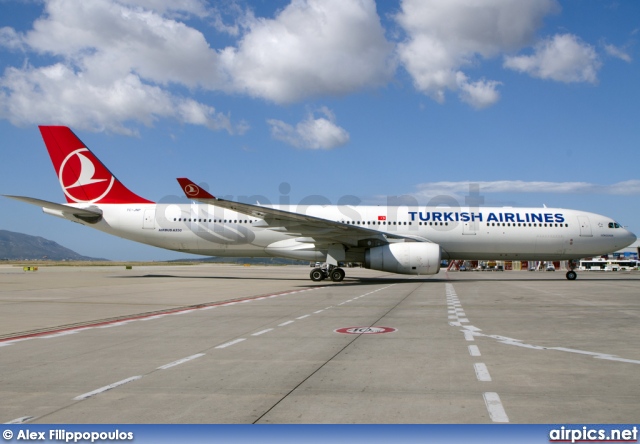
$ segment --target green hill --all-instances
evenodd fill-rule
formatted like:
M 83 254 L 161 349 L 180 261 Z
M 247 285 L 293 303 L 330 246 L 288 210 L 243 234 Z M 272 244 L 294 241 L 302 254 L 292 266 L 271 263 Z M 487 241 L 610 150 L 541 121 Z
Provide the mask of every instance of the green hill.
M 70 260 L 105 260 L 83 256 L 50 240 L 37 236 L 33 236 L 4 230 L 0 230 L 0 260 L 51 260 L 55 261 Z

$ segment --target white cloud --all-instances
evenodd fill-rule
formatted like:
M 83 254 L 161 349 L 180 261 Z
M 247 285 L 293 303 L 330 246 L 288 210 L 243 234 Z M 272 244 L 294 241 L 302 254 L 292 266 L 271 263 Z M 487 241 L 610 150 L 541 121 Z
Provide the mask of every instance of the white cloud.
M 2 27 L 0 30 L 0 47 L 4 47 L 11 50 L 21 50 L 25 48 L 19 34 L 12 28 L 8 27 Z
M 213 107 L 173 93 L 168 86 L 174 84 L 195 88 L 217 88 L 224 82 L 217 65 L 217 53 L 210 47 L 202 33 L 180 22 L 160 15 L 167 14 L 206 15 L 202 2 L 194 0 L 167 3 L 161 0 L 132 0 L 120 2 L 101 0 L 80 3 L 69 0 L 49 0 L 45 5 L 45 14 L 34 23 L 32 30 L 22 35 L 9 28 L 2 28 L 0 42 L 3 46 L 28 48 L 32 52 L 51 55 L 61 61 L 51 65 L 39 67 L 8 68 L 0 80 L 1 90 L 0 115 L 16 125 L 34 123 L 59 123 L 90 130 L 107 130 L 128 134 L 137 133 L 127 126 L 134 122 L 150 125 L 159 118 L 172 118 L 188 124 L 203 125 L 215 130 L 225 130 L 232 134 L 246 131 L 247 123 L 232 124 L 229 116 L 217 112 Z
M 393 47 L 386 39 L 373 0 L 344 1 L 340 0 L 301 0 L 292 2 L 273 19 L 259 18 L 247 24 L 249 28 L 236 47 L 228 47 L 221 52 L 221 61 L 230 79 L 230 88 L 254 97 L 264 98 L 279 103 L 287 103 L 322 94 L 346 94 L 363 88 L 383 85 L 391 79 L 394 69 L 391 58 Z
M 162 15 L 185 18 L 186 17 L 194 16 L 203 18 L 209 16 L 210 14 L 206 0 L 125 0 L 117 0 L 122 4 L 129 6 L 141 8 L 154 11 Z
M 622 60 L 629 63 L 632 61 L 632 58 L 628 53 L 612 44 L 605 44 L 604 47 L 605 51 L 608 55 Z
M 225 129 L 230 132 L 235 132 L 227 116 L 215 112 L 214 108 L 197 102 L 172 95 L 157 86 L 144 84 L 137 75 L 131 74 L 103 84 L 94 84 L 81 72 L 75 72 L 64 64 L 60 63 L 42 68 L 28 68 L 21 70 L 9 68 L 0 82 L 0 116 L 6 118 L 17 126 L 28 122 L 53 124 L 58 123 L 95 131 L 104 129 L 123 134 L 136 134 L 125 123 L 134 121 L 149 126 L 157 119 L 163 117 L 175 118 L 186 123 L 205 125 L 213 129 Z
M 500 96 L 496 89 L 501 83 L 496 81 L 491 81 L 481 80 L 471 83 L 462 72 L 458 72 L 456 76 L 457 83 L 459 90 L 459 98 L 463 101 L 478 109 L 484 108 L 493 105 L 499 100 Z
M 402 0 L 400 13 L 396 15 L 396 20 L 406 32 L 408 38 L 397 46 L 399 58 L 411 76 L 417 89 L 442 104 L 447 91 L 457 91 L 462 100 L 476 107 L 490 106 L 500 98 L 495 88 L 499 82 L 489 80 L 469 81 L 461 69 L 472 67 L 481 58 L 492 58 L 505 51 L 517 50 L 531 42 L 544 17 L 558 9 L 555 0 L 487 0 L 476 3 L 465 0 Z
M 559 34 L 535 44 L 534 53 L 528 56 L 505 57 L 504 67 L 527 73 L 534 77 L 553 80 L 567 83 L 580 82 L 597 83 L 597 72 L 601 65 L 597 53 L 593 47 L 581 41 L 577 36 L 570 34 Z
M 403 0 L 395 19 L 407 36 L 396 48 L 387 40 L 373 0 L 293 0 L 271 18 L 259 17 L 233 0 L 220 6 L 203 0 L 44 0 L 44 14 L 23 34 L 10 27 L 0 28 L 0 48 L 24 52 L 26 62 L 20 67 L 8 67 L 0 78 L 0 116 L 18 125 L 56 121 L 88 129 L 108 128 L 114 131 L 129 132 L 128 126 L 139 122 L 148 125 L 163 117 L 237 134 L 247 130 L 247 123 L 233 123 L 229 115 L 193 98 L 197 91 L 213 91 L 251 96 L 280 104 L 326 95 L 341 95 L 385 85 L 392 79 L 399 61 L 412 77 L 416 89 L 442 103 L 449 91 L 458 95 L 460 100 L 480 110 L 499 102 L 501 82 L 469 73 L 480 61 L 530 45 L 545 16 L 559 9 L 555 0 L 486 0 L 476 3 L 465 0 Z M 555 37 L 536 46 L 534 55 L 505 58 L 505 66 L 541 77 L 565 81 L 595 81 L 599 62 L 592 48 L 569 35 Z M 329 117 L 302 121 L 295 130 L 306 121 L 316 132 L 299 146 L 333 147 L 345 143 L 349 135 Z M 196 26 L 206 23 L 223 35 L 223 42 L 234 39 L 232 46 L 216 48 Z M 604 50 L 624 60 L 625 53 L 609 44 Z M 291 134 L 283 122 L 279 134 Z M 303 133 L 313 134 L 309 127 Z
M 0 79 L 2 85 L 0 115 L 16 124 L 28 124 L 54 121 L 89 129 L 108 128 L 115 131 L 128 132 L 127 125 L 138 121 L 148 125 L 162 117 L 170 117 L 183 122 L 240 133 L 247 129 L 247 123 L 232 124 L 228 115 L 216 113 L 213 107 L 176 94 L 174 87 L 240 93 L 281 103 L 324 94 L 345 94 L 364 88 L 382 85 L 391 79 L 395 68 L 392 59 L 393 45 L 386 41 L 374 0 L 341 1 L 295 0 L 272 19 L 258 18 L 232 3 L 223 12 L 201 0 L 93 0 L 89 2 L 70 0 L 45 0 L 43 14 L 27 33 L 18 33 L 12 28 L 0 28 L 0 47 L 53 57 L 54 62 L 47 66 L 26 66 L 7 69 Z M 185 19 L 209 19 L 217 29 L 232 36 L 244 32 L 236 46 L 218 50 L 211 47 L 204 35 Z M 332 121 L 316 121 L 316 127 L 325 122 L 327 128 L 319 134 L 331 134 Z M 226 25 L 222 21 L 222 12 L 233 17 L 234 23 Z M 321 146 L 334 146 L 342 137 L 338 131 L 336 142 L 320 141 Z
M 310 113 L 307 118 L 299 123 L 294 127 L 280 120 L 270 119 L 266 121 L 270 125 L 272 137 L 295 147 L 305 149 L 322 149 L 329 150 L 344 145 L 349 141 L 350 137 L 347 131 L 340 127 L 335 122 L 335 116 L 327 107 L 323 107 L 317 111 L 325 116 L 323 117 L 315 118 L 314 114 Z
M 129 6 L 109 0 L 95 0 L 79 3 L 72 0 L 49 0 L 46 4 L 46 15 L 35 22 L 32 31 L 26 33 L 24 40 L 33 51 L 64 57 L 65 61 L 89 77 L 92 83 L 108 82 L 134 72 L 146 81 L 166 85 L 172 82 L 192 87 L 215 87 L 221 84 L 222 78 L 217 69 L 217 54 L 210 46 L 201 32 L 178 21 L 166 18 L 152 10 Z

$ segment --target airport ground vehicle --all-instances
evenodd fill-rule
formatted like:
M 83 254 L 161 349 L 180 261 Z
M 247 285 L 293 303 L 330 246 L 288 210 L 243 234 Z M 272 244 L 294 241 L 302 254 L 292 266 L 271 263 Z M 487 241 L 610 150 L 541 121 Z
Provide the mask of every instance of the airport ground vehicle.
M 628 259 L 615 259 L 596 258 L 590 259 L 580 260 L 578 269 L 582 271 L 620 271 L 637 270 L 639 266 L 638 260 Z

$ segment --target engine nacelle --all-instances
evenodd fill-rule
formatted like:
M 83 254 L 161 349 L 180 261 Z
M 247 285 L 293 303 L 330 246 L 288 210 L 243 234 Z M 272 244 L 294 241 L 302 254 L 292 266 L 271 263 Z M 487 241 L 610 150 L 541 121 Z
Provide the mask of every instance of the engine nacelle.
M 411 242 L 409 243 L 396 243 L 372 248 L 366 251 L 365 256 L 365 267 L 371 269 L 401 274 L 426 275 L 438 274 L 440 268 L 441 254 L 441 250 L 438 244 L 423 242 Z

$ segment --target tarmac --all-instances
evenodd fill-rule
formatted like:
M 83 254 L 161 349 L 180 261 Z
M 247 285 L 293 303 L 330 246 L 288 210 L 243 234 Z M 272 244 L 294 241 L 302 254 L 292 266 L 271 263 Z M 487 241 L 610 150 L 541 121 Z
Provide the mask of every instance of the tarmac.
M 348 269 L 343 283 L 309 281 L 309 266 L 241 266 L 229 265 L 102 267 L 41 267 L 35 273 L 7 265 L 0 268 L 0 422 L 62 424 L 249 423 L 470 424 L 495 423 L 636 423 L 640 414 L 640 272 L 579 272 L 577 281 L 566 281 L 563 272 L 441 272 L 436 276 L 410 277 L 363 269 Z

